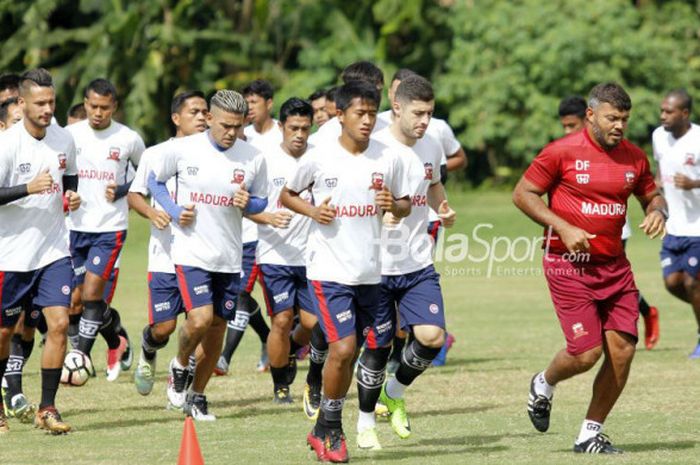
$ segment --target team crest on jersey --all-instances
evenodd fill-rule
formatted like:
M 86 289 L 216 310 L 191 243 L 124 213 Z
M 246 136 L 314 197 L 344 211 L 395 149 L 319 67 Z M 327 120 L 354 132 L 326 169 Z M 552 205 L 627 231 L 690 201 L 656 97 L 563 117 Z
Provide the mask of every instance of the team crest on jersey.
M 337 185 L 337 178 L 327 178 L 326 177 L 325 182 L 326 187 L 331 188 L 335 188 Z
M 194 166 L 189 166 L 188 165 L 187 170 L 188 175 L 192 176 L 196 176 L 198 173 L 199 168 Z
M 685 158 L 684 165 L 693 166 L 695 166 L 695 155 L 691 153 L 686 153 Z
M 576 180 L 578 184 L 588 184 L 590 180 L 590 175 L 587 173 L 584 173 L 580 174 L 576 174 Z
M 433 164 L 428 162 L 424 164 L 425 175 L 424 179 L 427 180 L 431 180 L 433 177 Z
M 231 181 L 232 184 L 242 184 L 245 178 L 245 171 L 242 169 L 235 169 L 233 173 L 233 178 Z
M 23 174 L 26 174 L 31 172 L 31 163 L 21 163 L 23 164 L 19 164 L 19 172 Z
M 573 332 L 573 338 L 576 339 L 580 337 L 582 337 L 588 334 L 588 333 L 584 328 L 583 324 L 579 322 L 578 323 L 574 323 L 571 328 Z
M 376 190 L 382 190 L 384 186 L 384 177 L 383 173 L 375 172 L 373 173 L 372 174 L 372 183 L 370 188 Z
M 108 156 L 108 160 L 117 161 L 121 160 L 120 159 L 120 155 L 121 151 L 119 147 L 110 147 Z
M 59 169 L 61 170 L 65 170 L 67 166 L 66 167 L 67 162 L 67 158 L 65 154 L 63 153 L 59 153 L 58 155 Z
M 283 177 L 273 178 L 273 185 L 276 187 L 280 187 L 284 186 L 285 182 L 285 178 Z
M 628 186 L 630 186 L 634 183 L 635 179 L 635 173 L 631 171 L 627 171 L 625 174 L 625 182 L 626 182 Z

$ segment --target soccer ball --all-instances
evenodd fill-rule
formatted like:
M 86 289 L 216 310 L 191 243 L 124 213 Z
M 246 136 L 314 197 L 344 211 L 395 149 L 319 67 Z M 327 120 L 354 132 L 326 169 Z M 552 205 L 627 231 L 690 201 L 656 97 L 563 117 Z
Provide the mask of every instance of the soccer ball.
M 62 370 L 61 379 L 62 383 L 74 386 L 82 386 L 87 382 L 93 369 L 90 358 L 78 351 L 74 350 L 68 353 L 65 358 Z

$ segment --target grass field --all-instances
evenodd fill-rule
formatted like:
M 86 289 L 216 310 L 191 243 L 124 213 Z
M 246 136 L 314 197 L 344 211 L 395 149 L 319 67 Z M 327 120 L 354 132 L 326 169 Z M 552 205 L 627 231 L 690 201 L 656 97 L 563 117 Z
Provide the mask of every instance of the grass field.
M 561 384 L 556 391 L 550 432 L 538 434 L 529 423 L 525 409 L 529 379 L 536 370 L 542 369 L 563 341 L 540 269 L 539 251 L 532 262 L 525 258 L 528 243 L 524 238 L 515 243 L 516 257 L 490 267 L 481 259 L 493 237 L 536 237 L 540 230 L 513 208 L 508 192 L 451 192 L 452 205 L 461 217 L 453 232 L 464 232 L 469 238 L 469 257 L 461 260 L 450 239 L 442 250 L 457 263 L 441 261 L 442 283 L 447 304 L 449 329 L 458 338 L 444 367 L 429 370 L 406 392 L 414 436 L 401 442 L 386 422 L 380 421 L 379 431 L 384 450 L 377 453 L 360 452 L 355 448 L 356 398 L 354 385 L 345 409 L 344 423 L 352 462 L 398 464 L 527 464 L 600 463 L 604 458 L 574 456 L 570 451 L 586 409 L 595 370 Z M 652 352 L 639 349 L 627 388 L 606 425 L 606 431 L 627 454 L 609 460 L 621 464 L 697 464 L 700 400 L 698 382 L 699 362 L 686 359 L 697 337 L 691 311 L 664 291 L 658 267 L 659 241 L 649 241 L 636 232 L 628 245 L 639 288 L 661 312 L 661 342 Z M 0 438 L 0 465 L 49 464 L 176 464 L 183 423 L 183 414 L 165 410 L 165 368 L 176 347 L 174 339 L 159 355 L 159 374 L 154 392 L 146 398 L 137 394 L 128 371 L 116 383 L 108 384 L 102 375 L 81 388 L 61 388 L 57 401 L 64 417 L 74 425 L 75 433 L 53 438 L 13 421 L 11 433 Z M 311 423 L 302 416 L 300 398 L 307 364 L 302 362 L 297 384 L 291 388 L 297 402 L 288 408 L 272 405 L 271 378 L 253 371 L 260 350 L 257 338 L 251 331 L 243 340 L 228 377 L 213 379 L 207 392 L 211 409 L 219 418 L 216 423 L 195 425 L 206 464 L 296 464 L 316 461 L 304 442 Z M 120 282 L 114 302 L 136 344 L 147 318 L 145 286 L 147 223 L 133 216 L 121 264 Z M 26 371 L 25 390 L 33 401 L 39 397 L 38 348 Z M 97 369 L 105 369 L 104 342 L 100 339 L 93 352 Z M 479 222 L 493 225 L 480 228 L 474 241 L 471 232 Z M 641 216 L 637 205 L 630 206 L 637 225 Z M 500 256 L 506 248 L 506 239 L 497 239 Z

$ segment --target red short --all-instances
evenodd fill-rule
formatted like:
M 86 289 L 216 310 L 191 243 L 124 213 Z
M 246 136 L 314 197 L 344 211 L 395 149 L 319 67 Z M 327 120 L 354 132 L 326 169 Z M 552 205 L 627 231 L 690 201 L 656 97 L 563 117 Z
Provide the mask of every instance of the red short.
M 630 264 L 624 255 L 603 264 L 581 264 L 563 260 L 558 256 L 550 254 L 543 258 L 543 267 L 555 309 L 566 339 L 568 354 L 577 355 L 601 345 L 604 331 L 615 330 L 629 334 L 637 339 L 637 322 L 639 315 L 639 293 L 634 282 Z

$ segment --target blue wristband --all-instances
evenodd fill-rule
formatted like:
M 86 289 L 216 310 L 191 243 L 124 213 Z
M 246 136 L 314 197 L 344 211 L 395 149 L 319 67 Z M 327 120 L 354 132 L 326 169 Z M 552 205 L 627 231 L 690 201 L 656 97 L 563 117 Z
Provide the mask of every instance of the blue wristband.
M 147 186 L 153 197 L 158 204 L 160 204 L 173 221 L 177 222 L 181 214 L 184 209 L 173 201 L 168 191 L 165 183 L 157 181 L 154 172 L 149 173 Z
M 262 198 L 254 196 L 250 196 L 248 203 L 244 211 L 249 214 L 256 214 L 264 211 L 268 203 L 267 198 Z

